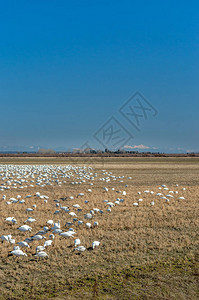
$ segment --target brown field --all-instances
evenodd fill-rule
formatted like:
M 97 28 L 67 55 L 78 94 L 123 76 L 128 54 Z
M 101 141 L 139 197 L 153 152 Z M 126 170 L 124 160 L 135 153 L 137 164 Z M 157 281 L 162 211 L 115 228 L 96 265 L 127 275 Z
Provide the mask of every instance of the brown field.
M 65 223 L 74 219 L 66 213 L 53 214 L 56 209 L 54 199 L 70 196 L 75 196 L 74 200 L 59 201 L 64 205 L 69 206 L 73 212 L 72 205 L 77 203 L 81 205 L 82 211 L 78 215 L 78 219 L 84 220 L 84 213 L 95 207 L 105 210 L 103 215 L 96 214 L 91 222 L 98 221 L 99 227 L 88 229 L 84 226 L 79 228 L 75 223 L 74 228 L 77 232 L 76 238 L 80 238 L 87 250 L 80 255 L 73 251 L 74 247 L 74 242 L 72 238 L 65 239 L 56 235 L 53 245 L 45 251 L 49 254 L 49 259 L 38 259 L 31 255 L 35 253 L 35 246 L 44 244 L 35 240 L 30 249 L 24 250 L 29 256 L 20 258 L 8 256 L 8 252 L 13 249 L 13 245 L 6 243 L 0 243 L 0 299 L 128 299 L 183 299 L 199 299 L 199 158 L 92 158 L 87 162 L 98 175 L 93 186 L 89 185 L 90 181 L 77 185 L 70 185 L 71 179 L 61 186 L 29 187 L 25 189 L 8 190 L 0 193 L 0 199 L 5 194 L 7 198 L 16 197 L 19 193 L 24 200 L 26 195 L 33 195 L 23 204 L 6 205 L 4 200 L 0 200 L 0 236 L 11 233 L 17 242 L 21 241 L 40 230 L 46 223 L 47 219 L 60 220 L 63 228 Z M 14 158 L 6 157 L 0 159 L 0 164 L 51 164 L 62 165 L 67 164 L 84 165 L 84 158 L 73 160 L 69 158 Z M 164 183 L 170 190 L 179 191 L 169 203 L 154 195 L 160 191 L 158 187 Z M 30 215 L 37 220 L 34 224 L 30 225 L 33 229 L 31 233 L 21 233 L 17 229 Z M 102 175 L 102 169 L 112 173 L 117 176 L 125 176 L 122 183 L 118 180 L 107 183 L 99 180 Z M 122 203 L 114 207 L 111 213 L 106 212 L 105 199 L 114 202 L 118 197 L 126 200 Z M 49 197 L 47 205 L 33 196 L 37 191 Z M 3 220 L 9 216 L 14 216 L 17 220 L 17 224 L 9 225 Z M 93 250 L 89 250 L 94 240 L 101 241 L 100 246 Z M 28 213 L 24 210 L 36 203 L 37 207 L 33 212 Z M 127 191 L 126 197 L 111 190 L 112 186 L 116 190 Z M 137 208 L 132 204 L 140 198 L 144 199 Z M 147 188 L 155 194 L 143 193 Z M 76 197 L 81 192 L 85 193 L 85 197 Z M 105 186 L 110 189 L 107 193 L 102 190 Z M 155 206 L 149 205 L 155 198 Z M 85 199 L 90 200 L 88 204 L 83 203 Z M 182 195 L 186 200 L 178 199 Z M 93 193 L 87 192 L 90 187 Z

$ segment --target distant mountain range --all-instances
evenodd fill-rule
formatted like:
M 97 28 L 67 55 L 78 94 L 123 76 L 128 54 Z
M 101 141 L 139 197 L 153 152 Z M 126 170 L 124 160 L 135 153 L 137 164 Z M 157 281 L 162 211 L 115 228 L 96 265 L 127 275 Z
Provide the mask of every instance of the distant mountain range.
M 24 152 L 37 152 L 40 147 L 36 146 L 30 146 L 32 147 L 28 146 L 0 146 L 0 152 L 7 152 L 11 153 Z
M 37 153 L 39 149 L 51 149 L 58 153 L 66 152 L 69 153 L 78 153 L 77 149 L 81 152 L 82 149 L 76 148 L 69 148 L 71 149 L 64 147 L 55 147 L 55 148 L 40 146 L 36 145 L 38 146 L 0 146 L 0 153 L 24 153 L 22 152 L 29 153 Z M 139 146 L 129 147 L 131 146 L 126 147 L 126 145 L 123 149 L 124 151 L 129 152 L 135 151 L 136 152 L 144 152 L 163 153 L 189 153 L 193 152 L 198 153 L 198 151 L 185 150 L 181 148 L 182 149 L 160 149 L 152 147 L 148 147 L 143 145 L 137 145 Z M 84 151 L 85 153 L 89 153 L 91 151 Z M 101 150 L 104 151 L 104 150 L 105 149 Z
M 38 152 L 39 149 L 46 149 L 49 147 L 39 146 L 0 146 L 0 153 L 16 153 L 20 152 L 20 153 L 24 152 L 33 153 Z M 70 150 L 64 147 L 55 147 L 57 148 L 52 148 L 54 151 L 59 152 L 65 152 Z

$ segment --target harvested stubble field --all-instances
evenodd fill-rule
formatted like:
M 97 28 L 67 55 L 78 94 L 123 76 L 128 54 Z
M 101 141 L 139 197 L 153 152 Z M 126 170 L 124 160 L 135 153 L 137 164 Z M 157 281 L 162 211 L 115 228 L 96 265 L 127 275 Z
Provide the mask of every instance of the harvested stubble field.
M 91 223 L 98 220 L 99 226 L 88 229 L 84 226 L 80 227 L 75 223 L 73 227 L 77 233 L 75 238 L 81 238 L 81 243 L 88 249 L 81 254 L 74 252 L 74 239 L 56 236 L 51 247 L 47 248 L 48 258 L 37 258 L 33 256 L 37 245 L 42 245 L 43 241 L 33 241 L 29 249 L 25 250 L 27 257 L 19 257 L 8 256 L 9 251 L 13 250 L 13 245 L 4 242 L 0 246 L 0 257 L 1 299 L 153 299 L 199 299 L 199 183 L 199 158 L 96 158 L 90 160 L 89 164 L 98 175 L 91 186 L 89 180 L 79 185 L 71 185 L 71 178 L 60 186 L 56 185 L 42 187 L 37 186 L 20 189 L 10 189 L 0 193 L 0 200 L 5 193 L 7 199 L 21 195 L 23 200 L 28 195 L 33 195 L 23 204 L 6 205 L 5 201 L 1 200 L 0 205 L 1 214 L 0 223 L 0 234 L 11 234 L 19 242 L 41 230 L 49 219 L 56 221 L 60 220 L 62 229 L 67 221 L 74 219 L 65 212 L 54 214 L 56 208 L 53 200 L 73 196 L 75 200 L 60 200 L 61 204 L 71 208 L 73 204 L 79 204 L 83 210 L 78 215 L 78 219 L 84 220 L 84 214 L 96 207 L 104 210 L 103 214 L 95 214 Z M 68 164 L 81 165 L 85 162 L 81 159 L 75 161 L 63 158 L 37 158 L 29 160 L 25 158 L 19 159 L 1 158 L 0 164 L 28 165 L 51 164 Z M 30 216 L 37 220 L 29 226 L 33 228 L 31 233 L 21 233 L 17 229 Z M 117 176 L 126 176 L 122 179 L 108 182 L 98 180 L 108 174 L 103 175 L 102 169 Z M 111 213 L 106 211 L 105 199 L 114 202 L 118 197 L 126 200 L 113 207 Z M 161 191 L 165 196 L 170 190 L 180 192 L 167 202 L 156 194 Z M 49 197 L 47 204 L 34 196 L 37 191 Z M 4 221 L 9 215 L 17 218 L 17 224 L 10 225 Z M 100 246 L 91 251 L 90 247 L 95 240 L 100 241 Z M 28 213 L 24 210 L 34 204 L 38 204 L 32 213 Z M 170 189 L 165 191 L 158 189 L 163 183 Z M 140 198 L 144 199 L 137 207 L 133 205 Z M 115 191 L 126 191 L 127 195 L 123 196 Z M 143 192 L 146 190 L 154 191 L 154 194 Z M 76 197 L 80 193 L 84 193 L 84 197 Z M 103 191 L 104 186 L 108 188 L 108 192 Z M 179 199 L 180 195 L 186 199 Z M 155 205 L 150 205 L 153 200 Z M 90 201 L 86 205 L 85 200 Z M 87 191 L 91 188 L 92 192 Z

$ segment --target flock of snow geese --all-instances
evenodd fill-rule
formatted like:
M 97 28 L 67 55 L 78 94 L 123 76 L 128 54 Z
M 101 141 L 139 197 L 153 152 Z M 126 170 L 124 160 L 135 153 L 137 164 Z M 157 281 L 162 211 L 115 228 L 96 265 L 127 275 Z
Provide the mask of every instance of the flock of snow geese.
M 34 212 L 41 204 L 45 206 L 51 201 L 55 207 L 53 213 L 55 219 L 60 219 L 55 221 L 53 219 L 45 220 L 46 226 L 41 225 L 40 230 L 31 235 L 30 233 L 34 232 L 34 226 L 37 222 L 37 218 L 30 216 L 25 219 L 22 224 L 18 224 L 18 219 L 14 216 L 8 216 L 3 220 L 7 225 L 3 227 L 6 232 L 2 232 L 0 238 L 3 246 L 11 243 L 13 250 L 8 252 L 8 256 L 13 256 L 17 257 L 28 256 L 25 250 L 33 246 L 35 241 L 39 241 L 42 245 L 36 245 L 34 257 L 45 258 L 49 258 L 48 248 L 52 246 L 57 237 L 74 239 L 74 252 L 81 253 L 88 249 L 82 244 L 78 234 L 78 229 L 83 226 L 87 229 L 99 227 L 99 223 L 96 219 L 100 215 L 112 212 L 118 206 L 123 204 L 127 195 L 128 185 L 123 182 L 131 182 L 132 177 L 124 176 L 115 176 L 110 172 L 103 170 L 96 172 L 90 167 L 82 166 L 74 166 L 70 165 L 66 166 L 46 165 L 0 165 L 0 192 L 3 192 L 1 205 L 5 205 L 4 211 L 9 214 L 9 208 L 14 206 L 16 212 L 19 208 L 24 210 L 24 215 L 34 215 Z M 185 200 L 184 196 L 179 197 L 178 191 L 171 190 L 164 184 L 158 187 L 159 191 L 155 193 L 154 191 L 147 189 L 142 192 L 138 191 L 136 198 L 138 198 L 136 202 L 132 202 L 132 206 L 139 207 L 143 201 L 142 195 L 150 194 L 154 200 L 150 201 L 150 206 L 154 206 L 157 198 L 161 199 L 166 202 L 177 199 L 181 200 Z M 87 207 L 90 201 L 86 199 L 87 193 L 92 193 L 97 180 L 104 182 L 107 187 L 98 187 L 99 192 L 101 192 L 104 199 L 110 190 L 121 196 L 121 198 L 115 197 L 113 201 L 103 199 L 100 208 L 82 209 L 81 205 L 76 203 L 77 199 L 82 201 Z M 49 186 L 58 186 L 60 190 L 65 183 L 73 185 L 82 185 L 87 184 L 91 187 L 85 192 L 77 193 L 77 187 L 75 187 L 74 195 L 65 197 L 58 199 L 53 199 L 41 193 L 42 188 Z M 22 197 L 18 192 L 23 188 L 23 195 L 26 188 L 33 188 L 33 193 Z M 123 189 L 118 191 L 115 187 L 111 187 L 111 182 L 117 181 Z M 94 250 L 95 248 L 100 246 L 100 241 L 94 240 L 90 248 Z M 15 229 L 16 235 L 14 236 L 8 232 L 11 227 Z M 29 198 L 34 199 L 35 203 L 29 208 Z M 63 206 L 62 204 L 65 200 L 69 200 L 70 206 Z M 7 192 L 15 194 L 15 197 L 7 197 Z M 40 191 L 35 193 L 35 187 Z M 22 235 L 24 235 L 23 240 L 20 240 Z

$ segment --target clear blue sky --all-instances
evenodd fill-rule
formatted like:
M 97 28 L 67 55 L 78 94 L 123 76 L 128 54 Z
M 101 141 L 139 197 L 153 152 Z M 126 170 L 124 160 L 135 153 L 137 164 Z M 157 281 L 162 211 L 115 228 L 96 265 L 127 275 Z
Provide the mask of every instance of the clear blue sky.
M 126 144 L 131 146 L 142 145 L 162 151 L 175 152 L 191 150 L 199 151 L 199 37 L 199 1 L 106 1 L 102 0 L 78 1 L 57 0 L 7 1 L 0 1 L 0 98 L 1 102 L 0 135 L 0 146 L 34 146 L 75 148 L 80 147 L 87 139 L 96 149 L 101 147 L 92 135 L 113 115 L 135 137 Z M 129 122 L 119 113 L 119 109 L 136 91 L 140 92 L 159 113 L 155 116 L 150 116 L 142 122 L 140 131 L 135 130 Z

